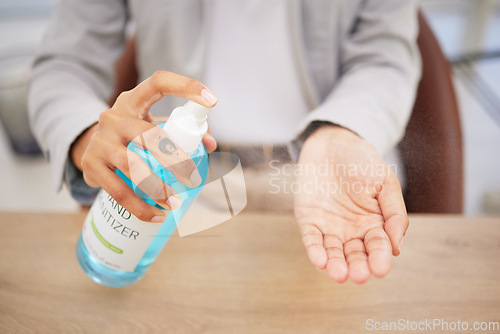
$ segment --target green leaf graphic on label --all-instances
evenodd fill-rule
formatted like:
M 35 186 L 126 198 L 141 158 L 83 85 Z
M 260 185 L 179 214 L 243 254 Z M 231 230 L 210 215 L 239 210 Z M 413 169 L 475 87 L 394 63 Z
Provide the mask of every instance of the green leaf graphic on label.
M 120 254 L 124 253 L 123 252 L 123 250 L 115 246 L 110 243 L 100 234 L 95 225 L 93 215 L 90 220 L 92 228 L 95 234 L 99 241 L 109 249 L 114 252 Z

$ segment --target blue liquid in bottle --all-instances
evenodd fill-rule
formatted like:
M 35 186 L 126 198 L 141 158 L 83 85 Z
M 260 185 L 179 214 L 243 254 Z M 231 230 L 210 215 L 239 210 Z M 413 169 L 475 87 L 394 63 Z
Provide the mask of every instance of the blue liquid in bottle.
M 170 213 L 144 254 L 134 271 L 130 272 L 113 269 L 104 265 L 88 252 L 81 235 L 77 246 L 77 257 L 80 264 L 84 271 L 95 281 L 101 284 L 113 287 L 122 287 L 130 285 L 138 281 L 144 274 L 157 257 L 172 234 L 175 230 L 178 222 L 185 213 L 201 190 L 202 185 L 205 183 L 208 170 L 208 158 L 204 147 L 201 143 L 197 150 L 191 156 L 197 167 L 202 179 L 202 184 L 196 188 L 189 188 L 178 182 L 173 174 L 162 166 L 159 163 L 149 152 L 138 148 L 131 143 L 129 149 L 148 159 L 153 170 L 163 181 L 171 186 L 181 197 L 182 202 L 180 207 L 175 210 L 176 214 Z M 117 174 L 142 198 L 149 204 L 153 205 L 161 209 L 148 195 L 143 192 L 128 178 L 121 171 L 117 170 Z
M 201 190 L 206 181 L 208 170 L 208 156 L 203 144 L 200 143 L 194 152 L 188 153 L 194 162 L 202 179 L 201 185 L 195 188 L 189 188 L 178 182 L 174 175 L 160 164 L 149 151 L 145 151 L 130 143 L 128 148 L 139 155 L 147 162 L 149 166 L 164 182 L 172 187 L 181 197 L 181 206 L 169 214 L 142 257 L 135 268 L 132 272 L 113 269 L 103 264 L 92 255 L 87 248 L 81 234 L 78 242 L 76 251 L 78 260 L 85 273 L 96 282 L 111 287 L 124 287 L 135 283 L 141 279 L 152 263 L 153 263 L 176 228 L 181 219 Z M 115 172 L 143 199 L 148 203 L 161 209 L 163 208 L 156 204 L 151 197 L 146 194 L 132 181 L 119 170 Z

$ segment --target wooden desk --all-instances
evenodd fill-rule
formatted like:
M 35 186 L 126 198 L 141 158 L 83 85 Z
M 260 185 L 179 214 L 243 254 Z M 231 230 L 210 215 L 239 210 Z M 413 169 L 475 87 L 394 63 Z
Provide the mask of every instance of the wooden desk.
M 384 279 L 372 279 L 362 287 L 351 283 L 339 285 L 329 280 L 325 273 L 314 269 L 306 257 L 293 216 L 242 214 L 228 222 L 199 234 L 182 238 L 173 237 L 143 280 L 134 286 L 118 289 L 101 286 L 90 280 L 79 267 L 75 255 L 75 246 L 85 214 L 0 213 L 0 332 L 20 332 L 34 330 L 38 332 L 112 332 L 218 333 L 380 333 L 384 331 L 366 331 L 365 326 L 368 319 L 376 321 L 422 321 L 442 318 L 449 321 L 500 321 L 500 218 L 465 218 L 457 216 L 412 216 L 410 228 L 400 257 L 396 259 L 391 274 Z

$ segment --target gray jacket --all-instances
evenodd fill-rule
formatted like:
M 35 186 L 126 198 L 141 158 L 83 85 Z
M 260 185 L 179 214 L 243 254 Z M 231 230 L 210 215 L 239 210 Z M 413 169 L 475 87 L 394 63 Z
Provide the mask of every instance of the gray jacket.
M 141 81 L 160 68 L 203 80 L 207 20 L 205 0 L 60 0 L 33 69 L 29 95 L 30 117 L 33 131 L 52 166 L 57 188 L 61 187 L 71 145 L 80 133 L 97 121 L 100 113 L 108 108 L 106 101 L 113 91 L 114 63 L 123 51 L 126 23 L 130 18 L 135 24 L 137 43 L 137 63 Z M 417 17 L 417 0 L 288 0 L 288 21 L 294 39 L 295 59 L 310 110 L 308 115 L 297 128 L 298 138 L 312 121 L 327 121 L 349 128 L 374 145 L 380 154 L 384 155 L 398 143 L 402 136 L 411 111 L 420 74 L 420 60 L 416 42 L 418 30 Z M 179 102 L 173 99 L 163 100 L 161 107 L 171 111 Z M 79 177 L 72 175 L 72 183 Z

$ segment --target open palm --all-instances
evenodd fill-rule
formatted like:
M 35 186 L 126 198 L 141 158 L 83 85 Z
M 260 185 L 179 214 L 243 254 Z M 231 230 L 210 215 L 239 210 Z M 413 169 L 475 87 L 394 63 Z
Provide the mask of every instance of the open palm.
M 319 269 L 326 269 L 329 277 L 342 284 L 348 277 L 356 283 L 364 283 L 372 274 L 377 277 L 384 277 L 391 269 L 392 255 L 399 255 L 402 238 L 408 226 L 408 220 L 399 182 L 396 176 L 388 167 L 372 146 L 348 130 L 334 126 L 325 126 L 313 133 L 304 144 L 300 155 L 298 179 L 301 191 L 295 194 L 295 215 L 301 231 L 304 244 L 311 262 Z

